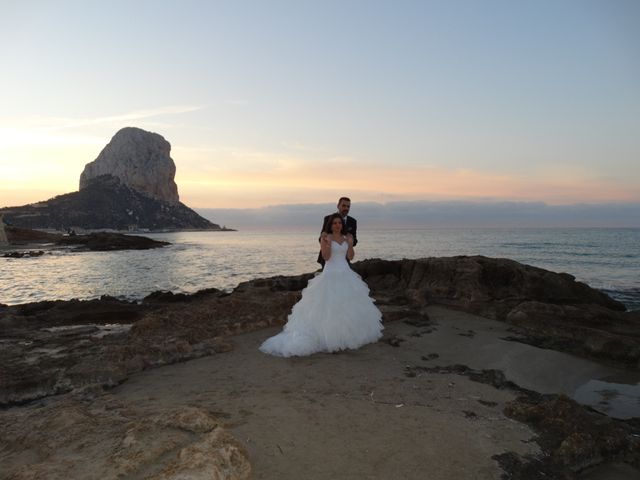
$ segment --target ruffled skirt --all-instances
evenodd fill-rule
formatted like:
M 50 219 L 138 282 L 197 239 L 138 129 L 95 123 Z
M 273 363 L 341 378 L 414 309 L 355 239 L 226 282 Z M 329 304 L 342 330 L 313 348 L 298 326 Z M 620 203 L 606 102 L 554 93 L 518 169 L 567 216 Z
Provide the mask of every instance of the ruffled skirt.
M 268 339 L 261 345 L 260 350 L 265 353 L 283 357 L 308 355 L 318 352 L 330 352 L 348 349 L 355 349 L 361 346 L 378 340 L 382 335 L 381 313 L 375 305 L 373 300 L 369 295 L 369 288 L 353 270 L 348 268 L 337 270 L 326 270 L 309 281 L 308 285 L 302 292 L 302 298 L 293 308 L 286 325 L 281 333 Z

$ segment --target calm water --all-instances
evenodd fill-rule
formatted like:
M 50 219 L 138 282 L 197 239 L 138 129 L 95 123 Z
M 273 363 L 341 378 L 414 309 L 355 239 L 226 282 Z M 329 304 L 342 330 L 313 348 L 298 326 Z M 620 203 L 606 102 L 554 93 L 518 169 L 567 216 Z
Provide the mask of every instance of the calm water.
M 47 299 L 94 298 L 104 294 L 133 299 L 139 299 L 156 290 L 169 290 L 175 292 L 193 292 L 206 288 L 232 289 L 240 282 L 259 277 L 300 274 L 315 270 L 318 266 L 315 262 L 318 252 L 317 231 L 245 232 L 190 232 L 148 235 L 154 238 L 168 241 L 173 244 L 160 250 L 71 253 L 65 250 L 55 250 L 40 257 L 16 259 L 0 258 L 0 303 L 15 304 Z M 510 258 L 521 262 L 555 271 L 567 272 L 592 286 L 603 290 L 633 309 L 640 309 L 640 229 L 432 229 L 369 231 L 362 229 L 355 259 L 375 258 L 392 259 L 479 254 L 494 257 Z

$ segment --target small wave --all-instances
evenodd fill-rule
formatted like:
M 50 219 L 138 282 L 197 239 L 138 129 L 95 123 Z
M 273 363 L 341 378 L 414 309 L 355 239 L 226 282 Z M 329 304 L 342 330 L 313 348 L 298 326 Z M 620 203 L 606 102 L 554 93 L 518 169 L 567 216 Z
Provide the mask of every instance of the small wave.
M 640 310 L 640 288 L 633 287 L 631 288 L 601 288 L 600 290 L 607 294 L 612 298 L 622 303 L 626 306 L 628 310 L 633 311 Z

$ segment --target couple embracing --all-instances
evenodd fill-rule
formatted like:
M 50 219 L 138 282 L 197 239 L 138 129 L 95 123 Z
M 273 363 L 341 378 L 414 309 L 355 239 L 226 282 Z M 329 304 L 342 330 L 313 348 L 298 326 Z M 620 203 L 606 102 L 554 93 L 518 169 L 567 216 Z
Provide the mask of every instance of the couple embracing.
M 381 314 L 369 296 L 369 289 L 358 274 L 351 269 L 349 262 L 354 256 L 354 247 L 357 242 L 356 234 L 357 226 L 356 220 L 348 215 L 350 208 L 350 199 L 342 196 L 338 203 L 338 211 L 325 217 L 320 238 L 321 250 L 317 261 L 324 267 L 321 273 L 312 278 L 302 293 L 302 298 L 295 304 L 281 333 L 268 339 L 261 345 L 260 350 L 269 354 L 283 357 L 308 355 L 319 352 L 332 352 L 347 349 L 354 349 L 377 340 L 382 336 Z

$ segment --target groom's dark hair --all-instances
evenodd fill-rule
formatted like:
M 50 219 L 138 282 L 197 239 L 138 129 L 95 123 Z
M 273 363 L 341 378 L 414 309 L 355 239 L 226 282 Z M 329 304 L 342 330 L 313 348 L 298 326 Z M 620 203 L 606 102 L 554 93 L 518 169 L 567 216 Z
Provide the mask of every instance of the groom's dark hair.
M 332 228 L 333 220 L 336 218 L 340 219 L 342 226 L 341 232 L 344 236 L 346 233 L 346 226 L 344 220 L 340 214 L 338 213 L 333 213 L 329 218 L 325 226 L 325 230 L 323 230 L 327 233 L 332 233 Z
M 338 205 L 343 201 L 349 201 L 347 202 L 351 203 L 351 201 L 349 197 L 340 197 L 338 201 Z

